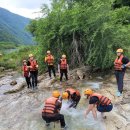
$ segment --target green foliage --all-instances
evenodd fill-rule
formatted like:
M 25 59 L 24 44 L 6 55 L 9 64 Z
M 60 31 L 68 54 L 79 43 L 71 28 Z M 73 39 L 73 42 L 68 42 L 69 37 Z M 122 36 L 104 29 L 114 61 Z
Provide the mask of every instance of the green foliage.
M 14 49 L 19 46 L 19 45 L 15 43 L 5 42 L 0 42 L 0 51 L 7 49 Z
M 114 8 L 119 8 L 123 6 L 130 6 L 130 0 L 115 0 L 114 5 L 113 3 Z
M 12 69 L 10 68 L 17 70 L 21 70 L 22 62 L 24 59 L 27 60 L 28 60 L 28 56 L 30 53 L 34 54 L 34 55 L 37 60 L 37 53 L 36 55 L 37 51 L 37 46 L 24 46 L 17 48 L 17 50 L 9 54 L 3 54 L 2 58 L 1 56 L 0 59 L 0 66 L 5 67 L 7 69 Z
M 44 56 L 45 56 L 46 50 L 50 49 L 55 56 L 57 62 L 59 57 L 60 59 L 61 54 L 65 53 L 66 54 L 70 64 L 72 68 L 83 64 L 88 64 L 92 66 L 100 67 L 102 69 L 109 68 L 113 65 L 113 61 L 115 57 L 115 52 L 117 48 L 123 48 L 127 51 L 130 44 L 130 27 L 129 23 L 130 17 L 130 7 L 124 7 L 113 9 L 114 0 L 70 0 L 72 1 L 66 0 L 53 0 L 51 10 L 44 5 L 42 9 L 44 17 L 37 20 L 31 22 L 28 28 L 35 37 L 36 41 L 39 43 L 40 49 L 38 53 L 39 57 L 39 61 L 42 61 Z

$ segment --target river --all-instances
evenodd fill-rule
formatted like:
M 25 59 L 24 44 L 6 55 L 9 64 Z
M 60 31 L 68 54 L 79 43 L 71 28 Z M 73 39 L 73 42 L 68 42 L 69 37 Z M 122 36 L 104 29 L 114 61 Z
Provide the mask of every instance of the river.
M 0 130 L 60 130 L 60 124 L 58 123 L 51 123 L 51 127 L 46 127 L 44 121 L 42 120 L 41 113 L 44 104 L 43 104 L 45 99 L 51 96 L 52 91 L 56 89 L 54 84 L 52 87 L 47 87 L 50 83 L 50 79 L 47 77 L 40 82 L 38 86 L 39 89 L 34 92 L 30 90 L 29 91 L 26 87 L 21 91 L 13 94 L 9 94 L 5 95 L 3 93 L 9 89 L 13 87 L 9 84 L 12 79 L 14 80 L 15 79 L 18 83 L 23 82 L 24 79 L 18 74 L 17 73 L 13 75 L 9 75 L 0 79 L 0 126 Z M 64 114 L 66 123 L 68 127 L 68 129 L 66 130 L 107 130 L 104 121 L 101 117 L 100 113 L 98 113 L 98 119 L 96 122 L 93 118 L 91 112 L 85 120 L 84 116 L 84 112 L 87 106 L 87 102 L 85 97 L 83 95 L 84 90 L 89 87 L 99 90 L 102 86 L 103 82 L 98 80 L 88 81 L 85 80 L 80 83 L 80 85 L 76 86 L 75 87 L 79 89 L 82 95 L 82 97 L 78 105 L 77 109 L 66 109 L 66 105 L 67 105 L 66 101 L 63 101 L 62 110 L 61 108 L 61 113 Z M 65 89 L 65 87 L 60 87 L 62 88 L 58 88 L 62 93 Z

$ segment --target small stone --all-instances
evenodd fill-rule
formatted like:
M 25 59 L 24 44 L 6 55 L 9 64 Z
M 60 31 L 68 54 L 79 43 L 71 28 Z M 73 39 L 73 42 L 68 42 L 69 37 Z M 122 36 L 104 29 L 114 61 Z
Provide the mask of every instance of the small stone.
M 12 82 L 9 84 L 13 86 L 17 84 L 17 81 L 13 80 L 14 81 L 10 81 Z

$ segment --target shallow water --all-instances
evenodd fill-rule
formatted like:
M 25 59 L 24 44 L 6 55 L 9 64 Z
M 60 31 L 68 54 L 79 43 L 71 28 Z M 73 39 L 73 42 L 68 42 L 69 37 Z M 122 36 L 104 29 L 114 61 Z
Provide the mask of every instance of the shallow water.
M 0 117 L 0 130 L 60 130 L 60 123 L 51 123 L 50 127 L 45 127 L 45 123 L 42 119 L 41 115 L 41 111 L 43 107 L 43 103 L 46 98 L 50 97 L 52 92 L 54 88 L 53 88 L 49 90 L 40 90 L 40 87 L 42 88 L 42 86 L 40 86 L 38 91 L 32 92 L 29 90 L 25 89 L 15 94 L 3 95 L 2 93 L 4 92 L 11 87 L 13 87 L 9 85 L 9 83 L 12 78 L 13 77 L 6 77 L 6 81 L 4 85 L 1 85 L 0 90 Z M 82 97 L 78 105 L 77 109 L 67 109 L 67 105 L 66 101 L 63 101 L 62 110 L 61 108 L 61 113 L 64 114 L 66 123 L 68 125 L 68 129 L 66 130 L 106 130 L 103 122 L 101 116 L 100 118 L 100 113 L 98 113 L 99 120 L 97 121 L 94 120 L 91 113 L 90 113 L 86 119 L 84 117 L 84 112 L 87 106 L 86 100 L 84 96 L 82 95 Z M 87 82 L 84 88 L 84 83 L 80 85 L 83 86 L 78 88 L 83 95 L 83 91 L 88 87 L 89 87 L 95 88 L 100 87 L 101 83 L 99 82 Z M 24 79 L 18 76 L 14 76 L 15 78 L 18 82 L 22 82 L 23 80 Z M 4 78 L 0 80 L 1 83 L 5 80 Z M 49 79 L 45 81 L 49 83 Z M 64 91 L 63 87 L 60 91 Z
M 84 116 L 85 108 L 85 104 L 83 108 L 83 104 L 79 105 L 77 109 L 72 108 L 70 109 L 63 109 L 66 108 L 66 103 L 63 103 L 62 110 L 61 108 L 61 113 L 63 113 L 65 115 L 69 129 L 74 130 L 72 129 L 77 130 L 100 130 L 98 129 L 103 130 L 105 130 L 104 126 L 100 113 L 98 113 L 98 120 L 94 120 L 93 115 L 92 117 L 92 113 L 89 113 L 89 114 L 86 119 Z
M 93 89 L 100 89 L 102 84 L 104 83 L 102 82 L 95 81 L 91 82 L 90 81 L 88 82 L 83 82 L 82 85 L 86 87 L 89 87 Z

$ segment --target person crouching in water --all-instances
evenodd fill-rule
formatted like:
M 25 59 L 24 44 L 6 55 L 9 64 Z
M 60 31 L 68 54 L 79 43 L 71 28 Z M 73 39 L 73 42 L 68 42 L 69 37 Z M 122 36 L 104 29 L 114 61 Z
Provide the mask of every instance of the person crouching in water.
M 80 92 L 79 91 L 72 88 L 69 88 L 64 91 L 66 92 L 63 92 L 62 97 L 62 99 L 68 99 L 68 103 L 70 103 L 69 108 L 74 107 L 72 108 L 76 108 L 80 100 L 81 96 L 80 97 Z
M 28 88 L 29 88 L 33 87 L 31 85 L 30 78 L 29 67 L 27 65 L 27 61 L 25 60 L 23 60 L 23 66 L 22 67 L 23 75 L 25 78 Z
M 52 93 L 52 97 L 48 98 L 45 102 L 44 108 L 43 108 L 42 112 L 42 116 L 43 120 L 47 121 L 46 122 L 46 126 L 49 126 L 51 121 L 52 122 L 60 121 L 61 129 L 65 129 L 64 130 L 66 129 L 65 119 L 64 121 L 64 115 L 60 114 L 60 110 L 62 105 L 62 99 L 60 99 L 60 93 L 59 91 L 55 91 Z
M 90 111 L 91 111 L 95 120 L 97 119 L 97 111 L 98 110 L 100 112 L 101 112 L 103 118 L 106 119 L 106 116 L 104 116 L 104 112 L 110 112 L 113 108 L 113 106 L 110 99 L 100 94 L 96 93 L 94 93 L 91 89 L 87 89 L 84 91 L 84 95 L 88 97 L 86 98 L 89 99 L 89 105 L 86 111 L 85 112 L 85 118 L 86 118 Z M 97 110 L 96 109 L 94 108 L 97 108 Z

